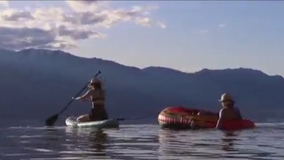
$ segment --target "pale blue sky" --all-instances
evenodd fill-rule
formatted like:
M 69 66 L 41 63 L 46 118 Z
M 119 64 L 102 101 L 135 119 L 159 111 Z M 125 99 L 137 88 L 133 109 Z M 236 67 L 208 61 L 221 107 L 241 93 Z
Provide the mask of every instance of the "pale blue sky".
M 73 54 L 84 57 L 96 57 L 115 61 L 127 65 L 136 66 L 141 68 L 149 66 L 161 66 L 173 68 L 189 72 L 197 71 L 203 68 L 217 69 L 243 67 L 258 69 L 270 74 L 279 74 L 284 75 L 283 55 L 284 47 L 284 23 L 282 18 L 284 15 L 284 2 L 270 2 L 266 1 L 252 2 L 245 1 L 239 2 L 208 2 L 178 1 L 174 2 L 166 1 L 152 1 L 140 2 L 111 2 L 114 7 L 128 7 L 134 5 L 153 5 L 158 6 L 158 9 L 151 12 L 151 17 L 163 22 L 167 27 L 165 30 L 158 27 L 143 27 L 135 25 L 131 23 L 124 23 L 112 28 L 102 30 L 108 36 L 104 39 L 84 40 L 79 42 L 78 49 L 67 50 Z M 63 2 L 50 1 L 43 4 L 32 2 L 12 2 L 11 5 L 18 8 L 28 4 L 33 7 L 49 5 L 66 7 Z

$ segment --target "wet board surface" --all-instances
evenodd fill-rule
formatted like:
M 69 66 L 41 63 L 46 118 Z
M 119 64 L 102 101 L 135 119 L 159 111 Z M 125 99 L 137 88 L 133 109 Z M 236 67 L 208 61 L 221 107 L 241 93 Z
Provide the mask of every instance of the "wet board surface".
M 78 118 L 76 117 L 69 117 L 65 120 L 65 124 L 70 127 L 81 127 L 98 128 L 118 128 L 119 126 L 119 120 L 115 119 L 110 119 L 99 121 L 86 122 L 78 123 L 76 119 Z

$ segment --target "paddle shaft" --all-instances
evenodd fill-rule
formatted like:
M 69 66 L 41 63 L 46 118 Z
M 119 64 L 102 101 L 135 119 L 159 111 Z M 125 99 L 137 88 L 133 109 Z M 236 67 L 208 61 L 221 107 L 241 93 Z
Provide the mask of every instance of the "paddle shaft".
M 76 97 L 77 97 L 86 89 L 89 84 L 89 81 L 75 96 L 75 97 L 71 99 L 68 103 L 58 114 L 58 115 L 62 113 L 72 104 Z M 99 70 L 97 73 L 93 78 L 95 78 L 101 73 Z

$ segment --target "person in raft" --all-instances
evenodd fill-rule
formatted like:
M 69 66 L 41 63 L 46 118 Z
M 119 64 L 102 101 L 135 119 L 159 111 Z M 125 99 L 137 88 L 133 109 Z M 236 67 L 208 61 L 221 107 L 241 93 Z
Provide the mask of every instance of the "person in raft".
M 88 114 L 79 116 L 77 119 L 78 122 L 82 122 L 95 121 L 104 120 L 108 119 L 108 115 L 105 108 L 105 92 L 102 88 L 102 82 L 98 79 L 92 79 L 89 85 L 88 86 L 89 90 L 83 95 L 78 97 L 73 98 L 76 100 L 83 100 L 87 101 L 92 102 L 92 108 L 90 113 Z
M 216 126 L 216 128 L 222 128 L 222 124 L 225 122 L 235 120 L 241 120 L 242 118 L 241 114 L 238 108 L 236 107 L 235 106 L 235 102 L 233 98 L 230 94 L 226 93 L 225 93 L 221 96 L 221 100 L 218 101 L 220 101 L 222 105 L 222 109 L 219 112 L 219 117 Z M 190 122 L 192 128 L 204 128 L 204 122 L 202 121 L 198 121 L 192 120 L 191 123 Z M 202 111 L 201 111 L 196 115 L 201 116 L 208 116 L 212 115 L 213 116 L 217 114 L 215 114 L 210 112 Z M 218 114 L 217 115 L 218 117 Z
M 226 93 L 224 93 L 221 97 L 220 101 L 222 105 L 222 109 L 219 112 L 219 118 L 217 122 L 216 128 L 222 128 L 222 124 L 227 121 L 241 120 L 243 119 L 241 114 L 238 108 L 236 107 L 235 106 L 235 102 L 233 98 L 230 94 Z

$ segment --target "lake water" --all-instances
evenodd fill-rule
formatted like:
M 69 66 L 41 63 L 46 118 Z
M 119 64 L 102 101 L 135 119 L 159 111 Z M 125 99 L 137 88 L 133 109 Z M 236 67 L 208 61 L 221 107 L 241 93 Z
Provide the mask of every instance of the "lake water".
M 63 126 L 50 129 L 42 127 L 33 127 L 17 126 L 11 127 L 7 126 L 0 129 L 0 155 L 2 160 L 29 159 L 42 159 L 46 160 L 51 159 L 121 159 L 133 159 L 137 160 L 141 159 L 150 160 L 158 159 L 162 160 L 179 159 L 183 160 L 188 159 L 211 159 L 227 159 L 234 160 L 232 159 L 271 160 L 284 160 L 284 124 L 280 123 L 262 123 L 255 129 L 232 133 L 226 133 L 216 130 L 176 131 L 164 130 L 160 129 L 158 125 L 123 125 L 118 129 L 99 131 L 92 129 L 74 129 Z

